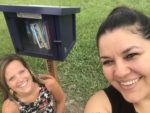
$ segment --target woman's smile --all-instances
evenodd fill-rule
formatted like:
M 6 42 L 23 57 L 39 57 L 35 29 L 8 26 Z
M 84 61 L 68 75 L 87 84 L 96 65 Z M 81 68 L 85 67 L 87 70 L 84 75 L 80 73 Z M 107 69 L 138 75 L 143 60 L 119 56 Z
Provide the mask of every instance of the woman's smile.
M 129 89 L 133 89 L 138 83 L 141 79 L 143 77 L 139 77 L 131 80 L 122 81 L 118 81 L 118 83 L 119 83 L 121 88 L 125 90 Z
M 22 82 L 18 83 L 18 87 L 21 88 L 23 88 L 27 86 L 28 82 L 27 80 L 23 80 L 25 81 L 20 81 Z

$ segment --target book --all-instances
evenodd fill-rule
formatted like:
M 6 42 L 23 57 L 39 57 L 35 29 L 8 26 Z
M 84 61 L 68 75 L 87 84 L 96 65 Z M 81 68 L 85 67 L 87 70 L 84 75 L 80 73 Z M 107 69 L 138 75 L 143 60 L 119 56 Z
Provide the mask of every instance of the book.
M 41 22 L 37 22 L 35 23 L 34 24 L 35 32 L 36 32 L 38 40 L 39 40 L 41 47 L 46 49 L 47 47 L 46 40 L 45 42 L 44 37 L 42 31 L 42 27 Z
M 32 32 L 29 25 L 29 21 L 27 19 L 25 22 L 25 25 L 27 33 L 29 40 L 30 41 L 34 43 L 35 44 L 37 44 L 37 42 L 33 36 Z
M 48 27 L 48 22 L 44 22 L 42 23 L 43 29 L 43 35 L 47 45 L 47 49 L 51 49 L 50 41 L 51 37 Z
M 38 37 L 37 31 L 35 29 L 35 24 L 30 24 L 30 26 L 33 36 L 37 43 L 39 47 L 39 48 L 43 48 L 41 42 L 41 41 Z

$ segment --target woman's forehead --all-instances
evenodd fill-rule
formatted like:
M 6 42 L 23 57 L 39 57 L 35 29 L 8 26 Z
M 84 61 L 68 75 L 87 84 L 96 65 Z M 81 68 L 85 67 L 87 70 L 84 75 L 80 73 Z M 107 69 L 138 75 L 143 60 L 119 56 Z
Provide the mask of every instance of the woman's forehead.
M 99 52 L 102 53 L 106 53 L 107 51 L 120 50 L 125 50 L 125 49 L 130 47 L 133 46 L 142 47 L 143 45 L 143 47 L 148 43 L 150 47 L 150 41 L 143 38 L 141 35 L 133 33 L 123 29 L 117 29 L 119 30 L 115 30 L 111 32 L 107 32 L 106 34 L 102 35 L 102 36 L 99 41 Z

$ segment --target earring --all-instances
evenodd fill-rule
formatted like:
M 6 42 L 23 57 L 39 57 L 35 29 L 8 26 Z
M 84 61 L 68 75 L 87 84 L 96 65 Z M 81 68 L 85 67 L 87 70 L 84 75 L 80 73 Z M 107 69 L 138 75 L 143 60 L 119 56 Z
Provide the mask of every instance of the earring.
M 11 88 L 9 91 L 12 96 L 14 93 L 14 92 Z

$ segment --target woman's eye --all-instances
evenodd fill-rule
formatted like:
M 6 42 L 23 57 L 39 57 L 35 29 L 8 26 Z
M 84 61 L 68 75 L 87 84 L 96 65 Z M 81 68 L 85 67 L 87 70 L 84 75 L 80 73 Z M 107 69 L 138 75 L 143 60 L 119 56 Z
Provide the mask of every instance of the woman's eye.
M 21 70 L 20 73 L 21 74 L 25 72 L 25 70 Z
M 139 54 L 137 53 L 131 53 L 127 55 L 126 54 L 125 59 L 131 59 L 135 57 L 135 56 Z
M 10 78 L 9 81 L 11 81 L 15 80 L 15 77 L 14 76 Z
M 102 64 L 105 65 L 109 65 L 113 64 L 113 61 L 111 60 L 105 60 L 107 61 L 103 61 Z

